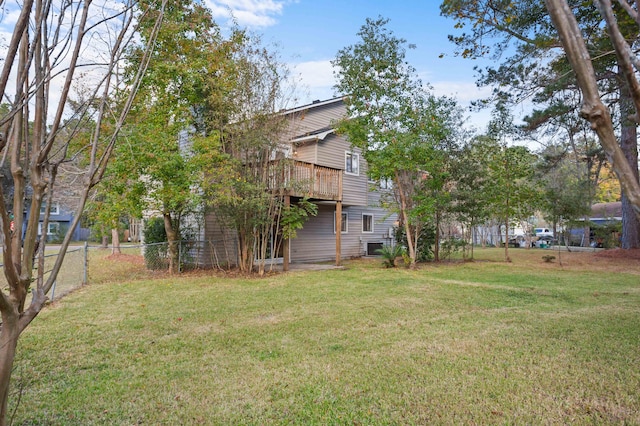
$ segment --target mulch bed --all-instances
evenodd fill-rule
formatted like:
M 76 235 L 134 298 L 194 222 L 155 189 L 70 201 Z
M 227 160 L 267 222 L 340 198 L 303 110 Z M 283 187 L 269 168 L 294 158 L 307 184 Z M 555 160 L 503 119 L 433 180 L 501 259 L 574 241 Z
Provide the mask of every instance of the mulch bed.
M 619 259 L 629 259 L 640 260 L 640 249 L 622 249 L 619 248 L 615 249 L 611 249 L 598 252 L 593 254 L 596 258 Z

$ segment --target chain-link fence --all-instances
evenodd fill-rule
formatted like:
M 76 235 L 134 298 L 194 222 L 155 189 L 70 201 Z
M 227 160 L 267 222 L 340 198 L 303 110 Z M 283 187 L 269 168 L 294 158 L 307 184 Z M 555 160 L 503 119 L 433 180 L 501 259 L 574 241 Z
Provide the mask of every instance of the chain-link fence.
M 75 289 L 82 286 L 86 282 L 87 272 L 87 245 L 79 247 L 72 247 L 68 249 L 62 266 L 59 272 L 49 295 L 50 300 L 55 300 Z M 49 278 L 58 255 L 57 249 L 55 248 L 47 248 L 44 259 L 44 272 L 43 276 L 45 281 Z M 0 274 L 0 284 L 4 290 L 8 291 L 8 284 L 3 270 Z M 36 257 L 34 263 L 34 268 L 38 269 L 38 258 Z M 38 276 L 38 271 L 34 269 L 33 276 Z M 0 268 L 4 269 L 4 265 L 0 264 Z M 28 295 L 27 303 L 30 298 Z
M 149 272 L 168 271 L 172 263 L 176 272 L 182 272 L 198 269 L 227 269 L 237 264 L 237 248 L 235 243 L 226 241 L 179 241 L 172 248 L 168 242 L 142 245 L 127 244 L 114 251 L 112 247 L 89 245 L 70 247 L 67 251 L 64 261 L 49 295 L 50 300 L 56 300 L 70 292 L 93 280 L 104 282 L 111 278 L 115 279 L 116 262 L 129 262 L 136 265 L 125 271 L 119 279 L 133 278 L 130 271 L 134 270 L 142 276 L 147 276 Z M 48 247 L 46 247 L 44 280 L 48 279 L 58 255 L 58 247 Z M 0 263 L 0 287 L 8 292 L 8 284 Z M 38 260 L 36 256 L 35 263 L 37 269 Z M 38 276 L 35 269 L 32 276 Z
M 140 246 L 141 253 L 144 258 L 145 265 L 148 270 L 168 270 L 172 264 L 175 271 L 181 272 L 196 269 L 226 269 L 233 265 L 237 264 L 237 249 L 235 243 L 224 241 L 182 241 L 171 244 L 167 243 L 160 243 L 148 244 Z

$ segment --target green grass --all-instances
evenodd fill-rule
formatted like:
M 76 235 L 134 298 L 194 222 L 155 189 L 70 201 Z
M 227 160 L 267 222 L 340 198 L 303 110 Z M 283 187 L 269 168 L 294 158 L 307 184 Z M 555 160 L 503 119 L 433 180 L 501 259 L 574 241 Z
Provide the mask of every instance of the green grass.
M 197 275 L 111 282 L 94 272 L 97 283 L 79 290 L 42 312 L 21 338 L 15 374 L 13 404 L 21 397 L 14 424 L 115 425 L 148 424 L 543 424 L 640 424 L 640 268 L 630 261 L 621 272 L 619 263 L 594 260 L 591 254 L 562 254 L 563 263 L 543 263 L 541 250 L 514 250 L 512 264 L 492 261 L 424 266 L 420 270 L 383 269 L 379 260 L 350 262 L 344 270 L 298 272 L 261 278 L 229 278 Z M 126 266 L 114 265 L 113 277 L 133 276 Z M 479 250 L 475 257 L 488 259 L 501 256 L 496 250 Z

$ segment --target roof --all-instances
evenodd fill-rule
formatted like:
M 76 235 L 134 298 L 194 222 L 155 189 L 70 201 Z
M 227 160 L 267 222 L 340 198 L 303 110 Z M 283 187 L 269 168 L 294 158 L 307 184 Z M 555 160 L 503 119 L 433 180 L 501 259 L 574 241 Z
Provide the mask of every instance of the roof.
M 591 219 L 602 218 L 616 218 L 620 219 L 622 216 L 622 203 L 618 201 L 618 202 L 601 203 L 597 203 L 591 206 Z
M 335 132 L 335 129 L 331 128 L 325 128 L 316 130 L 303 135 L 298 136 L 289 141 L 292 143 L 301 143 L 313 141 L 321 141 L 325 139 L 329 135 Z
M 334 103 L 343 102 L 344 97 L 338 97 L 322 101 L 320 100 L 316 100 L 309 104 L 292 108 L 292 109 L 284 110 L 280 113 L 285 114 L 289 114 L 298 112 L 324 106 L 329 105 Z

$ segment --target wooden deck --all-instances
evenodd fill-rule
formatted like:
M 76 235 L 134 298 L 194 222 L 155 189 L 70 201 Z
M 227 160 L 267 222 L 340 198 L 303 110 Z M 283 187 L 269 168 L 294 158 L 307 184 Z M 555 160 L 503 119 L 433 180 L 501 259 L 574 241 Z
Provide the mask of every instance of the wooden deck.
M 272 169 L 270 173 L 271 179 L 270 186 L 273 191 L 283 190 L 285 195 L 297 197 L 305 197 L 322 200 L 342 201 L 342 170 L 325 167 L 305 162 L 284 160 L 282 161 L 275 161 L 271 164 Z

